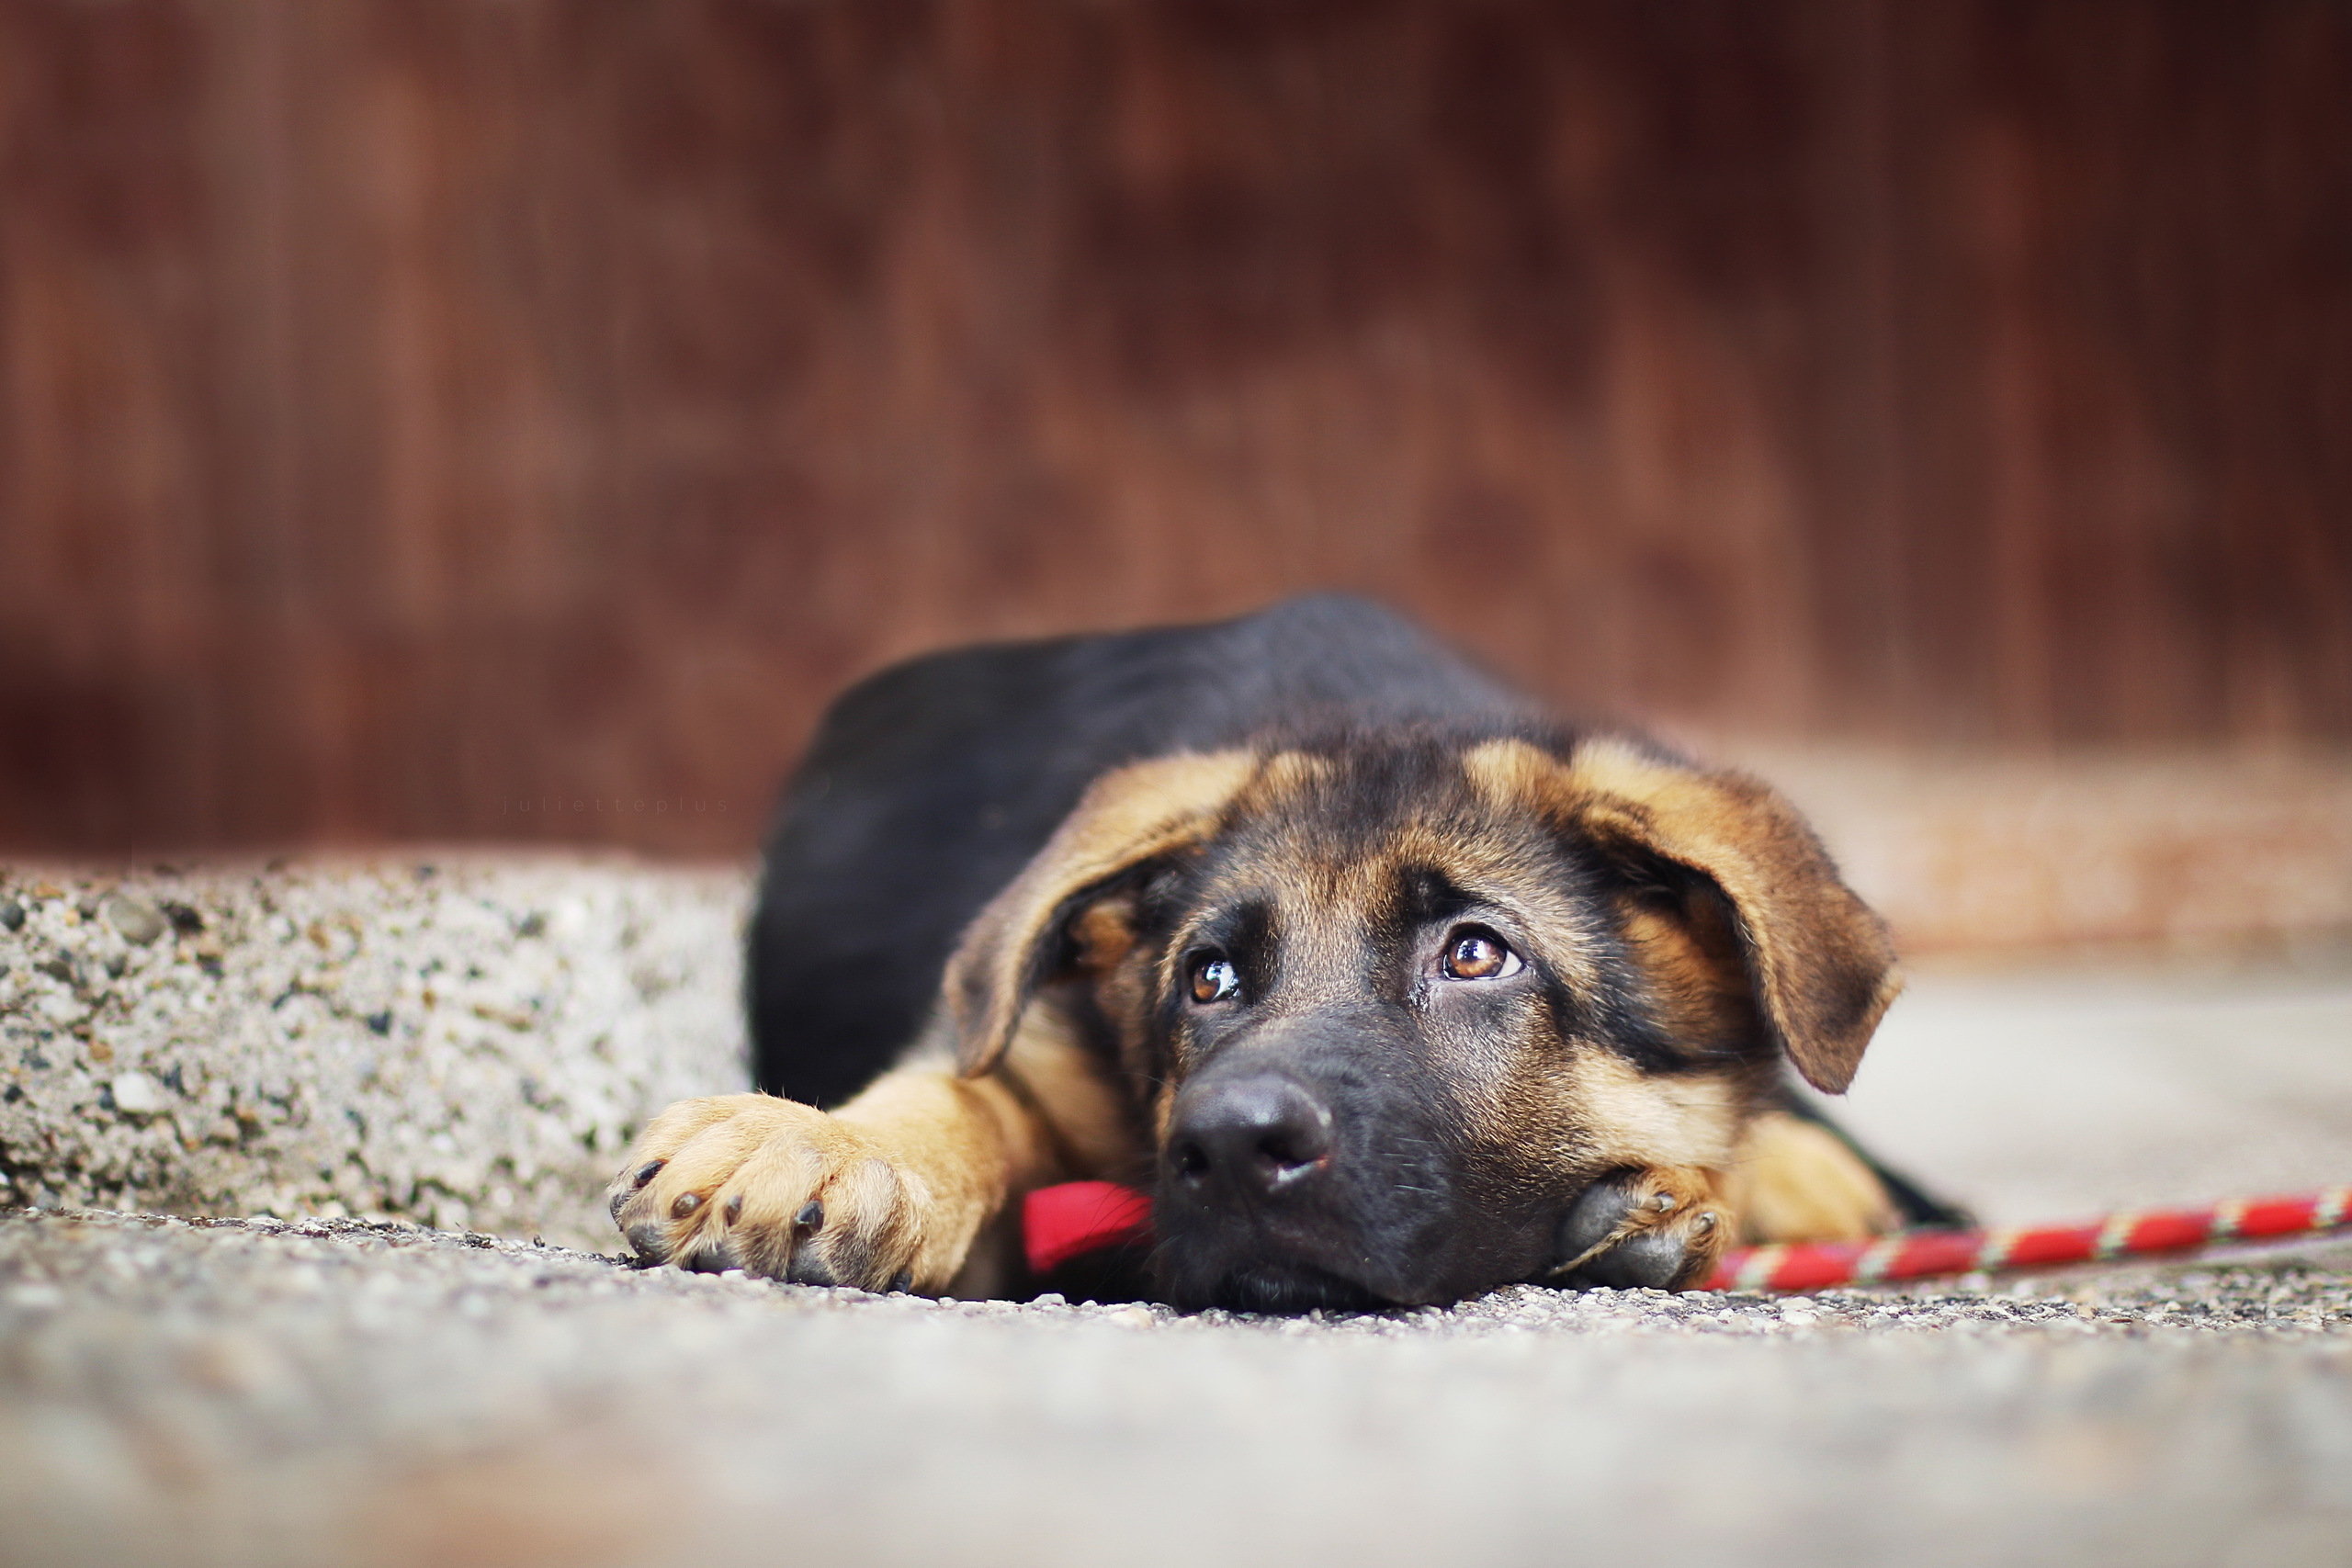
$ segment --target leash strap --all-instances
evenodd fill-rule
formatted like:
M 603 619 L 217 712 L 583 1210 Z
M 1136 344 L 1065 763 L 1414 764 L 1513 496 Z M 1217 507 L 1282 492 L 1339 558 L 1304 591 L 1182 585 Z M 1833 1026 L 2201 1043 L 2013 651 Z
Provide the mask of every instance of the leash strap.
M 1724 1258 L 1702 1289 L 1757 1292 L 1801 1292 L 1848 1284 L 1866 1284 L 1977 1273 L 2014 1272 L 2136 1257 L 2178 1254 L 2218 1243 L 2273 1239 L 2335 1230 L 2352 1223 L 2352 1186 L 2314 1193 L 2227 1201 L 2199 1210 L 2126 1211 L 2082 1224 L 2018 1229 L 1909 1232 L 1861 1243 L 1779 1244 L 1737 1249 Z M 1023 1240 L 1031 1273 L 1040 1279 L 1075 1258 L 1112 1247 L 1150 1245 L 1150 1200 L 1141 1190 L 1107 1181 L 1079 1181 L 1034 1190 L 1023 1200 Z
M 1058 1184 L 1032 1190 L 1023 1198 L 1023 1245 L 1030 1273 L 1040 1280 L 1074 1258 L 1114 1247 L 1149 1245 L 1151 1234 L 1149 1196 L 1136 1189 L 1107 1181 L 1089 1180 Z
M 2204 1209 L 2122 1212 L 2084 1224 L 2016 1229 L 1911 1232 L 1860 1243 L 1770 1245 L 1735 1250 L 1724 1257 L 1703 1288 L 1721 1291 L 1794 1292 L 1848 1284 L 1864 1284 L 1975 1273 L 2014 1272 L 2130 1258 L 2183 1253 L 2218 1243 L 2279 1238 L 2337 1229 L 2352 1218 L 2352 1188 L 2338 1188 L 2318 1193 L 2226 1201 Z

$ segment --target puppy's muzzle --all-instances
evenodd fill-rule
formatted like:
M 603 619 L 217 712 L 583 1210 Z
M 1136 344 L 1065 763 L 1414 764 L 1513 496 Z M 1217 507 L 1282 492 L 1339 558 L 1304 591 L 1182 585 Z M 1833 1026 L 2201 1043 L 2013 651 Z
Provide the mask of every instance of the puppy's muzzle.
M 1383 1038 L 1355 1020 L 1340 1027 L 1295 1028 L 1264 1034 L 1204 1066 L 1177 1095 L 1161 1147 L 1155 1221 L 1161 1240 L 1153 1264 L 1164 1298 L 1180 1304 L 1282 1312 L 1420 1302 L 1446 1285 L 1449 1238 L 1460 1228 L 1441 1146 L 1409 1097 L 1363 1069 L 1363 1057 L 1378 1055 Z
M 1167 1144 L 1173 1195 L 1189 1205 L 1237 1213 L 1306 1197 L 1329 1174 L 1334 1159 L 1333 1116 L 1327 1102 L 1308 1086 L 1287 1075 L 1261 1070 L 1198 1081 L 1178 1098 Z

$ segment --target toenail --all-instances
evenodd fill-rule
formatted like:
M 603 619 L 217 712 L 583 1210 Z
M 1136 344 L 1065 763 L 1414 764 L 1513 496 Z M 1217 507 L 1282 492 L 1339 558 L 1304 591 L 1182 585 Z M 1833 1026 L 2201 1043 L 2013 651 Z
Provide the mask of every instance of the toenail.
M 1697 1216 L 1693 1224 L 1694 1234 L 1703 1234 L 1712 1231 L 1717 1222 L 1717 1216 L 1711 1213 L 1702 1213 Z
M 902 1271 L 892 1280 L 888 1290 L 894 1293 L 904 1293 L 911 1289 L 911 1277 L 910 1272 Z
M 1659 1192 L 1654 1196 L 1651 1205 L 1655 1211 L 1661 1213 L 1671 1212 L 1676 1206 L 1676 1201 L 1672 1194 L 1666 1192 Z
M 634 1177 L 634 1185 L 639 1189 L 649 1182 L 666 1164 L 665 1160 L 657 1159 L 650 1162 L 639 1168 Z
M 808 1229 L 816 1229 L 822 1225 L 824 1216 L 821 1202 L 816 1200 L 810 1200 L 804 1204 L 795 1216 L 795 1224 Z
M 741 1192 L 729 1197 L 725 1205 L 725 1217 L 730 1223 L 739 1220 L 743 1205 L 744 1199 Z
M 673 1203 L 672 1213 L 673 1218 L 685 1218 L 700 1206 L 702 1200 L 698 1194 L 688 1192 L 680 1195 Z
M 679 1260 L 679 1266 L 689 1272 L 718 1274 L 738 1267 L 738 1260 L 732 1248 L 722 1241 L 718 1247 L 701 1248 L 689 1257 Z

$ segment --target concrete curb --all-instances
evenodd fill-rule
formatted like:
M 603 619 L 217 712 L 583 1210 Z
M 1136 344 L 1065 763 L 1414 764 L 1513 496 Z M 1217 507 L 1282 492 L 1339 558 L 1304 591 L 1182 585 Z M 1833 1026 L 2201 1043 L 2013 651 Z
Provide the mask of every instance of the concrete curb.
M 661 868 L 618 860 L 452 857 L 156 871 L 117 879 L 29 867 L 0 872 L 0 1204 L 95 1205 L 180 1213 L 390 1216 L 594 1247 L 610 1239 L 597 1192 L 643 1120 L 673 1099 L 747 1087 L 740 1004 L 740 931 L 750 892 L 749 871 Z

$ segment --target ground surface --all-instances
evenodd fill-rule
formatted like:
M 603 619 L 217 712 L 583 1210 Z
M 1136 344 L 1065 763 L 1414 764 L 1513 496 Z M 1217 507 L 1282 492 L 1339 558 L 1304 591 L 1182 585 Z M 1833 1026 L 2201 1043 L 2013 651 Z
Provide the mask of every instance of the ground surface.
M 594 1256 L 350 1222 L 239 1224 L 21 1212 L 0 1220 L 0 1556 L 23 1563 L 1164 1563 L 1697 1562 L 2339 1564 L 2352 1543 L 2352 1279 L 2302 1263 L 2136 1276 L 2018 1298 L 1836 1295 L 1789 1301 L 1516 1288 L 1452 1311 L 1290 1323 L 1056 1304 L 947 1303 L 625 1269 Z
M 2269 947 L 2256 953 L 2086 954 L 1997 964 L 1984 959 L 1917 966 L 1871 1045 L 1850 1093 L 1830 1109 L 1874 1149 L 1970 1204 L 1989 1224 L 2019 1224 L 2138 1206 L 2199 1204 L 2222 1197 L 2315 1190 L 2352 1182 L 2352 945 L 2339 938 Z
M 521 1081 L 583 1049 L 615 1105 L 680 1073 L 729 1071 L 729 966 L 679 952 L 665 986 L 596 908 L 645 908 L 640 892 L 564 905 L 561 887 L 422 896 L 396 876 L 365 897 L 410 914 L 407 927 L 276 925 L 291 899 L 268 878 L 220 893 L 218 930 L 247 933 L 207 962 L 202 932 L 162 936 L 108 974 L 118 945 L 102 894 L 61 887 L 15 949 L 54 967 L 11 978 L 6 1026 L 47 1052 L 40 1142 L 13 1152 L 20 1191 L 51 1206 L 0 1212 L 0 1564 L 1074 1563 L 1562 1562 L 2340 1564 L 2352 1559 L 2352 1245 L 2140 1272 L 1788 1300 L 1513 1289 L 1447 1312 L 1286 1322 L 1061 1304 L 945 1303 L 629 1269 L 590 1253 L 493 1237 L 332 1217 L 194 1222 L 57 1206 L 106 1153 L 133 1202 L 144 1171 L 220 1169 L 258 1183 L 323 1125 L 385 1193 L 481 1203 L 497 1171 L 541 1148 L 554 1168 L 601 1169 L 571 1124 L 578 1107 Z M 1894 1010 L 1843 1115 L 1876 1146 L 1998 1223 L 2352 1180 L 2352 960 L 2322 942 L 2234 962 L 2052 962 L 2031 969 L 1928 969 Z M 359 1129 L 344 1111 L 413 1103 L 444 1137 L 440 1182 L 395 1190 L 398 1112 Z M 116 1078 L 177 1060 L 187 1102 L 220 1089 L 230 1127 L 121 1105 Z M 309 1060 L 318 1076 L 278 1100 L 233 1094 L 241 1077 Z M 474 987 L 456 1008 L 424 999 L 434 958 Z M 732 895 L 717 883 L 683 907 L 723 937 Z M 300 1167 L 254 1191 L 300 1211 Z M 90 1047 L 142 1041 L 162 1055 L 96 1063 Z M 628 1024 L 594 1054 L 598 1009 Z M 360 1076 L 345 1048 L 385 1054 Z

